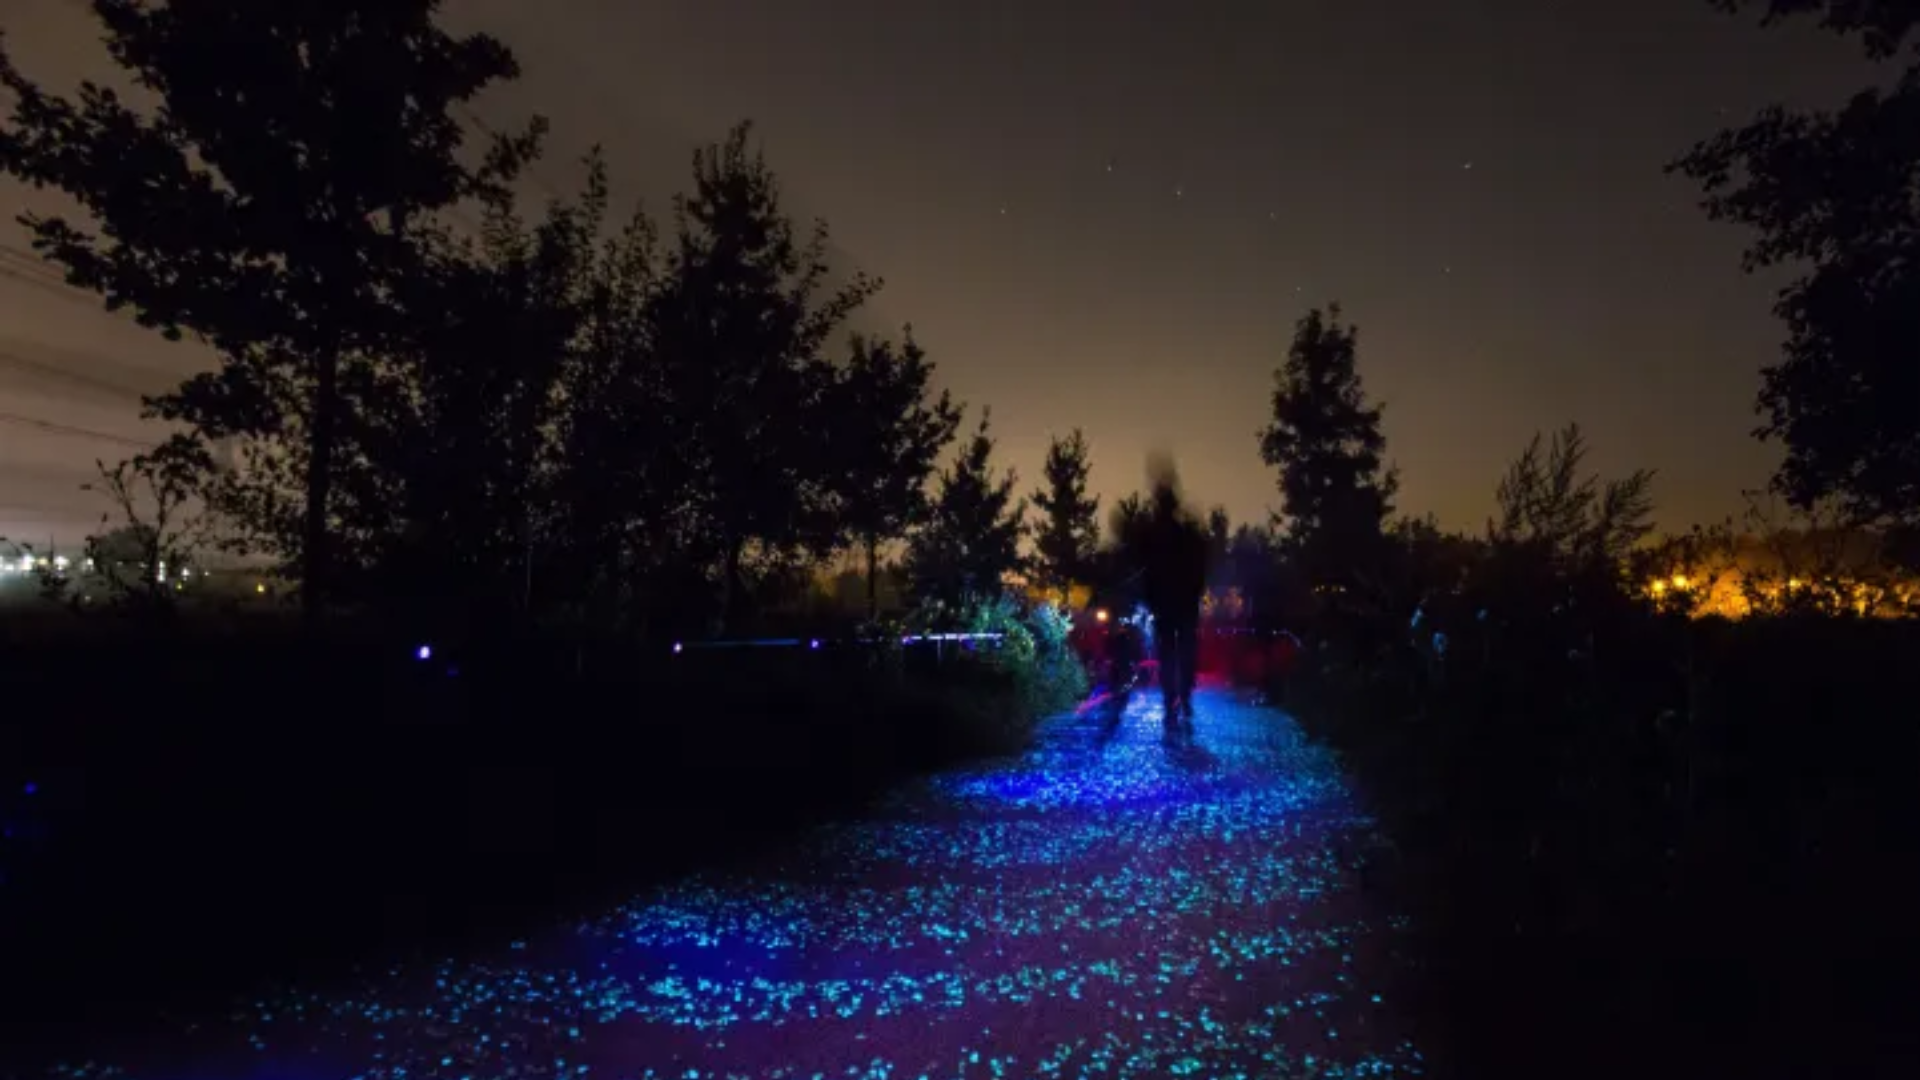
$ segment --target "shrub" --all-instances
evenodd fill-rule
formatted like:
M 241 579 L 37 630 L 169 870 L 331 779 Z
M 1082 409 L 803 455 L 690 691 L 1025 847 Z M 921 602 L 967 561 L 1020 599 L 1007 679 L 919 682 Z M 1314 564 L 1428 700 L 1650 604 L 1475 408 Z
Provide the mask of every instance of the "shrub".
M 317 638 L 291 619 L 190 617 L 165 624 L 76 618 L 49 608 L 0 621 L 0 783 L 15 797 L 32 781 L 36 848 L 0 843 L 0 993 L 0 1046 L 15 1050 L 83 1009 L 107 980 L 130 1008 L 164 993 L 211 1004 L 257 979 L 296 970 L 324 979 L 349 959 L 440 944 L 435 935 L 464 927 L 493 936 L 541 925 L 567 910 L 625 896 L 649 878 L 740 855 L 824 814 L 848 811 L 907 773 L 1009 748 L 1027 733 L 1048 648 L 1021 624 L 1009 648 L 938 660 L 929 649 L 849 647 L 687 650 L 614 641 L 436 641 L 422 660 L 417 637 L 334 623 Z M 0 796 L 0 820 L 27 823 L 16 800 Z M 128 882 L 155 884 L 129 906 Z
M 1915 943 L 1899 913 L 1920 902 L 1913 860 L 1919 816 L 1902 764 L 1920 758 L 1920 732 L 1904 718 L 1920 684 L 1902 656 L 1920 654 L 1920 627 L 1910 623 L 1811 618 L 1719 622 L 1662 615 L 1589 578 L 1561 576 L 1496 545 L 1456 603 L 1428 607 L 1450 646 L 1439 655 L 1403 619 L 1373 627 L 1369 647 L 1318 651 L 1295 681 L 1292 700 L 1308 729 L 1340 750 L 1395 842 L 1396 856 L 1382 867 L 1420 926 L 1433 975 L 1431 1013 L 1464 1075 L 1665 1075 L 1713 1062 L 1712 1072 L 1823 1071 L 1811 1061 L 1787 1062 L 1749 1037 L 1791 1023 L 1809 1035 L 1798 1043 L 1861 1061 L 1886 1052 L 1897 1028 L 1874 997 L 1864 957 L 1909 958 Z

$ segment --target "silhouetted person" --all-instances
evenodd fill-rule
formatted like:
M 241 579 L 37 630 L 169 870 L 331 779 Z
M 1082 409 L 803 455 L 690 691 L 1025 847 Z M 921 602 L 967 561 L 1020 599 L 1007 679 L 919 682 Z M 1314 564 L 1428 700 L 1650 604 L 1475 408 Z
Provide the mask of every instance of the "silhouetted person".
M 1167 731 L 1183 724 L 1190 727 L 1192 712 L 1191 696 L 1197 677 L 1198 644 L 1197 640 L 1201 601 L 1207 584 L 1208 538 L 1200 523 L 1184 511 L 1170 477 L 1156 480 L 1143 539 L 1145 601 L 1154 619 Z
M 1107 640 L 1106 670 L 1105 675 L 1108 697 L 1105 716 L 1110 733 L 1119 723 L 1130 700 L 1135 679 L 1137 666 L 1142 658 L 1142 643 L 1138 632 L 1130 623 L 1118 622 L 1110 628 Z
M 1288 703 L 1295 673 L 1300 661 L 1302 645 L 1298 638 L 1289 631 L 1281 631 L 1271 650 L 1273 678 L 1270 683 L 1278 688 L 1281 706 Z

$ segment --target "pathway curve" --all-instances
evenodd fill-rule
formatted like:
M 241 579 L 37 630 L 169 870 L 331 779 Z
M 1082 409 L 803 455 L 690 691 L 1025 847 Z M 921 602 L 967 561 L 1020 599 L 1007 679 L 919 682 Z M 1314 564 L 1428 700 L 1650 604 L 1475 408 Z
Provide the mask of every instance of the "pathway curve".
M 799 1080 L 1039 1077 L 1386 1077 L 1425 1071 L 1396 1017 L 1393 920 L 1361 886 L 1351 860 L 1368 828 L 1332 762 L 1284 716 L 1220 693 L 1205 693 L 1191 743 L 1162 744 L 1158 701 L 1138 700 L 1111 742 L 1074 717 L 1049 722 L 1034 750 L 1016 761 L 946 774 L 899 791 L 865 821 L 826 828 L 758 871 L 685 880 L 579 927 L 429 970 L 392 970 L 356 989 L 273 995 L 238 1009 L 228 1026 L 188 1033 L 158 1061 L 125 1070 L 94 1064 L 63 1070 L 65 1077 L 152 1080 L 399 1080 L 403 1078 L 795 1078 Z

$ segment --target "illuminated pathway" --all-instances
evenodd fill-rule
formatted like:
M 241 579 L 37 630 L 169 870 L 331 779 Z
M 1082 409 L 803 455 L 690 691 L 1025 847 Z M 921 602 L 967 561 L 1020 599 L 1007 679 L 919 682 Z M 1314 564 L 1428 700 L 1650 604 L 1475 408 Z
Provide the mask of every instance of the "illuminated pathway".
M 868 821 L 829 828 L 755 873 L 684 881 L 583 926 L 427 971 L 395 971 L 354 991 L 282 995 L 247 1004 L 224 1029 L 182 1035 L 171 1066 L 71 1069 L 63 1075 L 183 1080 L 605 1077 L 722 1080 L 726 1078 L 1191 1077 L 1377 1077 L 1419 1074 L 1420 1062 L 1397 1023 L 1388 919 L 1361 890 L 1347 855 L 1366 829 L 1331 762 L 1278 713 L 1205 694 L 1193 745 L 1162 746 L 1157 701 L 1138 701 L 1115 740 L 1102 746 L 1086 721 L 1055 720 L 1032 753 L 1014 763 L 948 774 L 895 794 Z

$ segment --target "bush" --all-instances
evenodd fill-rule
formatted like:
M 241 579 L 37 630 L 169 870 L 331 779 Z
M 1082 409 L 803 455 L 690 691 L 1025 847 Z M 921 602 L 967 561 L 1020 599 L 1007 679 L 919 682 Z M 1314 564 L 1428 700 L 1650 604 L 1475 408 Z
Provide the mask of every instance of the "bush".
M 918 608 L 890 640 L 912 635 L 975 634 L 978 639 L 944 643 L 931 654 L 945 669 L 941 677 L 972 687 L 957 696 L 963 703 L 970 699 L 976 751 L 1007 754 L 1026 747 L 1040 719 L 1073 707 L 1088 691 L 1087 675 L 1067 640 L 1072 625 L 1065 611 L 1050 603 L 1027 603 L 1005 594 L 971 601 L 955 608 L 934 602 Z M 926 681 L 931 688 L 944 685 L 937 680 Z
M 1920 957 L 1908 915 L 1920 901 L 1920 808 L 1908 774 L 1920 754 L 1920 730 L 1908 721 L 1920 675 L 1905 657 L 1920 655 L 1920 628 L 1911 623 L 1832 619 L 1755 620 L 1736 624 L 1663 617 L 1574 584 L 1488 614 L 1469 591 L 1442 657 L 1405 628 L 1375 630 L 1384 647 L 1318 653 L 1295 682 L 1292 702 L 1311 731 L 1340 750 L 1396 843 L 1381 869 L 1417 918 L 1432 969 L 1430 1015 L 1454 1064 L 1467 1076 L 1841 1073 L 1843 1062 L 1874 1076 L 1903 1046 L 1901 996 L 1883 973 Z M 1791 1049 L 1753 1034 L 1793 1029 Z
M 1001 747 L 981 738 L 993 724 L 1014 727 L 1027 698 L 1020 675 L 995 665 L 931 663 L 923 650 L 879 652 L 863 648 L 690 650 L 539 638 L 435 645 L 422 661 L 417 642 L 376 628 L 346 627 L 314 639 L 280 618 L 184 621 L 163 632 L 133 622 L 77 619 L 56 611 L 26 627 L 1 621 L 0 816 L 33 827 L 34 845 L 0 844 L 0 984 L 6 991 L 0 1045 L 21 1053 L 39 1038 L 83 1043 L 98 1034 L 101 985 L 136 1013 L 156 999 L 214 1004 L 253 981 L 295 973 L 325 979 L 359 957 L 458 946 L 469 933 L 493 940 L 623 896 L 659 876 L 744 855 L 815 819 L 852 810 L 902 775 Z M 86 1010 L 88 1031 L 61 1030 Z M 34 784 L 31 807 L 12 797 Z

